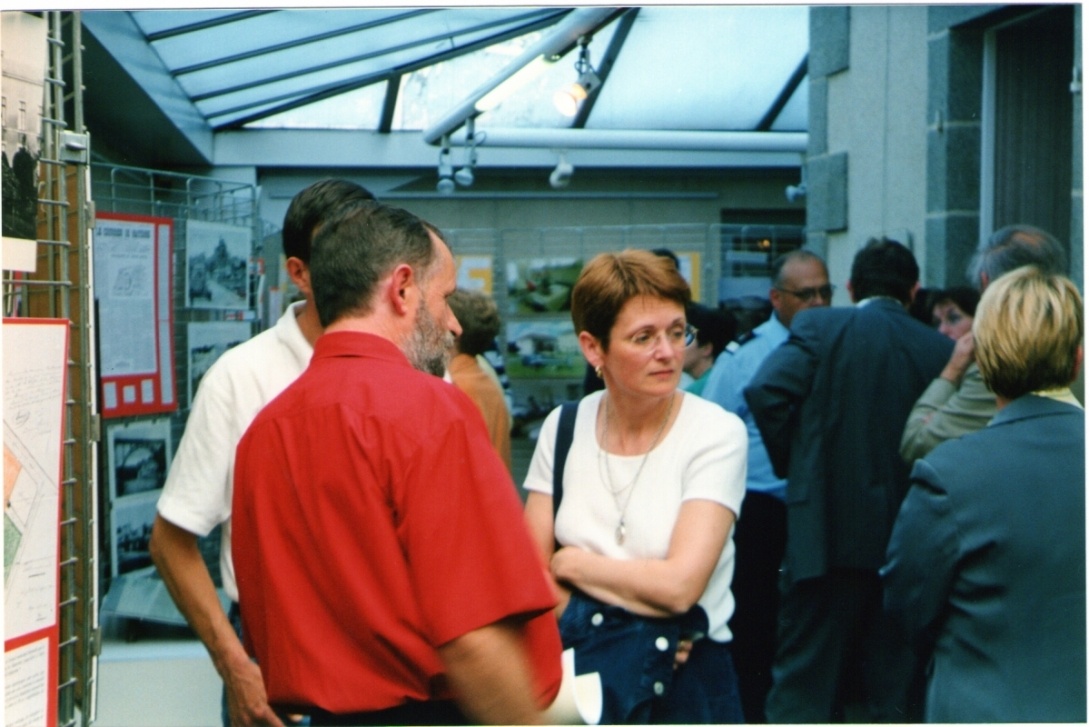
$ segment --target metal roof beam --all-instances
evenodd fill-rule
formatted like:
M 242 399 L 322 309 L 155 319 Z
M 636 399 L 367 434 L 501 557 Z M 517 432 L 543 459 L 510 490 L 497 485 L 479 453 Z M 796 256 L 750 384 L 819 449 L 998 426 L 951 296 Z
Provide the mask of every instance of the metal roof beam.
M 786 83 L 756 126 L 756 131 L 769 131 L 772 126 L 805 78 L 808 71 L 808 55 L 805 55 Z
M 434 9 L 421 9 L 345 27 L 313 35 L 228 56 L 214 60 L 175 69 L 174 76 L 180 76 L 232 63 L 255 58 L 357 32 L 371 29 L 438 11 Z
M 790 152 L 801 154 L 807 152 L 808 132 L 695 131 L 621 130 L 491 128 L 475 134 L 476 147 L 550 148 L 555 150 L 584 149 L 707 151 Z M 460 132 L 450 138 L 453 146 L 466 145 L 465 132 Z
M 596 71 L 601 83 L 581 104 L 571 125 L 572 128 L 584 128 L 591 112 L 607 80 L 614 63 L 623 48 L 628 35 L 639 13 L 639 8 L 631 8 L 624 13 L 618 22 L 618 26 L 608 46 Z
M 217 133 L 214 163 L 218 166 L 259 166 L 263 168 L 291 168 L 373 170 L 392 170 L 404 174 L 416 169 L 434 179 L 436 164 L 436 148 L 421 143 L 419 132 L 396 132 L 389 134 L 351 130 L 320 130 L 244 129 Z M 654 168 L 733 169 L 799 169 L 803 156 L 796 151 L 729 150 L 724 142 L 721 150 L 707 150 L 708 144 L 698 150 L 662 148 L 652 149 L 622 148 L 572 148 L 566 158 L 577 168 L 643 169 Z M 557 163 L 556 149 L 546 146 L 533 146 L 481 149 L 478 169 L 512 169 L 541 168 L 546 176 Z M 589 133 L 577 130 L 571 134 Z
M 599 8 L 583 8 L 573 11 L 553 34 L 533 45 L 512 61 L 493 77 L 468 95 L 464 102 L 423 133 L 427 144 L 437 144 L 441 138 L 462 126 L 469 117 L 479 115 L 475 105 L 481 98 L 512 76 L 536 58 L 560 55 L 578 41 L 579 37 L 592 32 L 610 20 L 614 15 L 623 10 L 613 7 Z
M 403 76 L 399 74 L 390 78 L 387 82 L 387 88 L 381 113 L 378 131 L 381 133 L 389 133 L 392 129 L 397 102 L 400 92 L 401 81 Z
M 297 94 L 286 94 L 255 104 L 250 104 L 210 115 L 211 119 L 246 110 L 271 101 L 288 101 L 276 107 L 219 124 L 212 122 L 215 129 L 238 128 L 253 121 L 303 106 L 363 87 L 376 82 L 386 80 L 475 51 L 556 23 L 556 16 L 571 12 L 566 9 L 558 13 L 540 17 L 531 22 L 497 35 L 488 37 L 472 43 L 423 58 L 415 62 L 346 80 L 323 85 L 300 99 Z
M 221 17 L 175 27 L 170 29 L 151 33 L 145 36 L 148 42 L 152 43 L 187 34 L 217 27 L 279 11 L 268 9 L 235 12 Z
M 286 80 L 310 73 L 319 72 L 344 65 L 380 57 L 384 55 L 434 43 L 450 37 L 451 33 L 445 32 L 427 37 L 416 39 L 387 48 L 299 69 L 294 69 L 289 72 L 210 92 L 194 95 L 193 100 L 197 102 Z M 566 12 L 539 11 L 515 19 L 520 21 L 525 17 L 531 18 L 530 23 L 520 25 L 513 29 L 489 38 L 487 45 L 532 31 L 555 23 L 557 16 L 563 16 Z M 499 25 L 506 25 L 510 23 L 510 19 L 478 25 L 459 32 L 453 35 L 477 32 Z M 454 55 L 481 47 L 479 42 L 454 49 Z

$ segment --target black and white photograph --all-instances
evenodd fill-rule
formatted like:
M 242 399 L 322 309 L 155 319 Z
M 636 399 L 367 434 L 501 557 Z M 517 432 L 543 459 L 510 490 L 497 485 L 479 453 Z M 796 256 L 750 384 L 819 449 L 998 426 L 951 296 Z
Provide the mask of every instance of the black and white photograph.
M 149 552 L 149 544 L 159 493 L 154 491 L 115 500 L 110 516 L 111 530 L 111 552 L 112 572 L 115 576 L 152 565 Z
M 40 151 L 41 115 L 46 58 L 47 38 L 46 22 L 41 18 L 25 13 L 5 12 L 0 19 L 2 26 L 3 64 L 2 161 L 3 205 L 2 228 L 4 237 L 31 240 L 36 238 L 38 160 Z
M 137 494 L 160 490 L 165 482 L 166 474 L 169 467 L 171 446 L 169 418 L 154 419 L 110 426 L 107 430 L 110 484 L 111 497 L 116 501 Z
M 209 322 L 190 322 L 187 327 L 189 356 L 188 405 L 192 406 L 200 381 L 211 366 L 224 352 L 249 339 L 251 335 L 251 323 L 243 321 L 211 321 Z
M 186 224 L 186 305 L 191 308 L 202 308 L 236 310 L 245 310 L 250 308 L 249 268 L 253 242 L 253 230 L 248 227 L 190 219 Z

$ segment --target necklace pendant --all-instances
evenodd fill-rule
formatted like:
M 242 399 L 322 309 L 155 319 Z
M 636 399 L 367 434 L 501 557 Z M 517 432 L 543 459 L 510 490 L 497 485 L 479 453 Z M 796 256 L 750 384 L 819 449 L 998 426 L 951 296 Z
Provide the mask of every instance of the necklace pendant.
M 625 526 L 622 520 L 618 525 L 615 531 L 615 540 L 618 545 L 623 545 L 625 540 L 626 532 Z

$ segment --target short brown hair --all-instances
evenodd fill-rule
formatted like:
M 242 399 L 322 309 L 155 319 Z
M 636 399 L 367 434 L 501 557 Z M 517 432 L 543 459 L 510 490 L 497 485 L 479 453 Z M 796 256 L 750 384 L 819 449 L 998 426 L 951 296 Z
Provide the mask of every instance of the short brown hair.
M 448 303 L 463 331 L 457 339 L 456 345 L 459 352 L 475 356 L 483 353 L 491 348 L 501 328 L 501 321 L 496 303 L 491 297 L 482 292 L 458 288 L 448 299 Z
M 1044 272 L 1035 266 L 1024 266 L 991 281 L 983 294 L 974 319 L 973 332 L 976 345 L 975 357 L 987 386 L 1000 397 L 1011 400 L 1032 392 L 1069 386 L 1073 380 L 1079 348 L 1083 337 L 1083 315 L 1081 298 L 1075 285 L 1064 276 Z
M 604 350 L 608 350 L 610 332 L 622 308 L 631 299 L 643 295 L 675 302 L 685 309 L 691 299 L 690 287 L 671 260 L 648 251 L 630 249 L 619 252 L 602 253 L 596 256 L 585 265 L 572 291 L 571 313 L 576 333 L 586 331 L 598 339 Z

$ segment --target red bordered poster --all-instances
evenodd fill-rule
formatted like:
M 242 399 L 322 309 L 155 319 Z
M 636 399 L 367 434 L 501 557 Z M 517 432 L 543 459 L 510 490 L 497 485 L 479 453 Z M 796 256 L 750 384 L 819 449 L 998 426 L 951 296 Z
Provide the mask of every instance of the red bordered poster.
M 60 502 L 61 466 L 69 322 L 61 319 L 5 318 L 2 327 L 3 359 L 4 550 L 5 608 L 5 725 L 28 725 L 55 724 L 57 719 L 59 610 Z
M 93 250 L 101 387 L 100 407 L 103 417 L 129 416 L 174 411 L 177 407 L 173 360 L 172 265 L 173 221 L 167 218 L 100 212 L 96 217 Z

